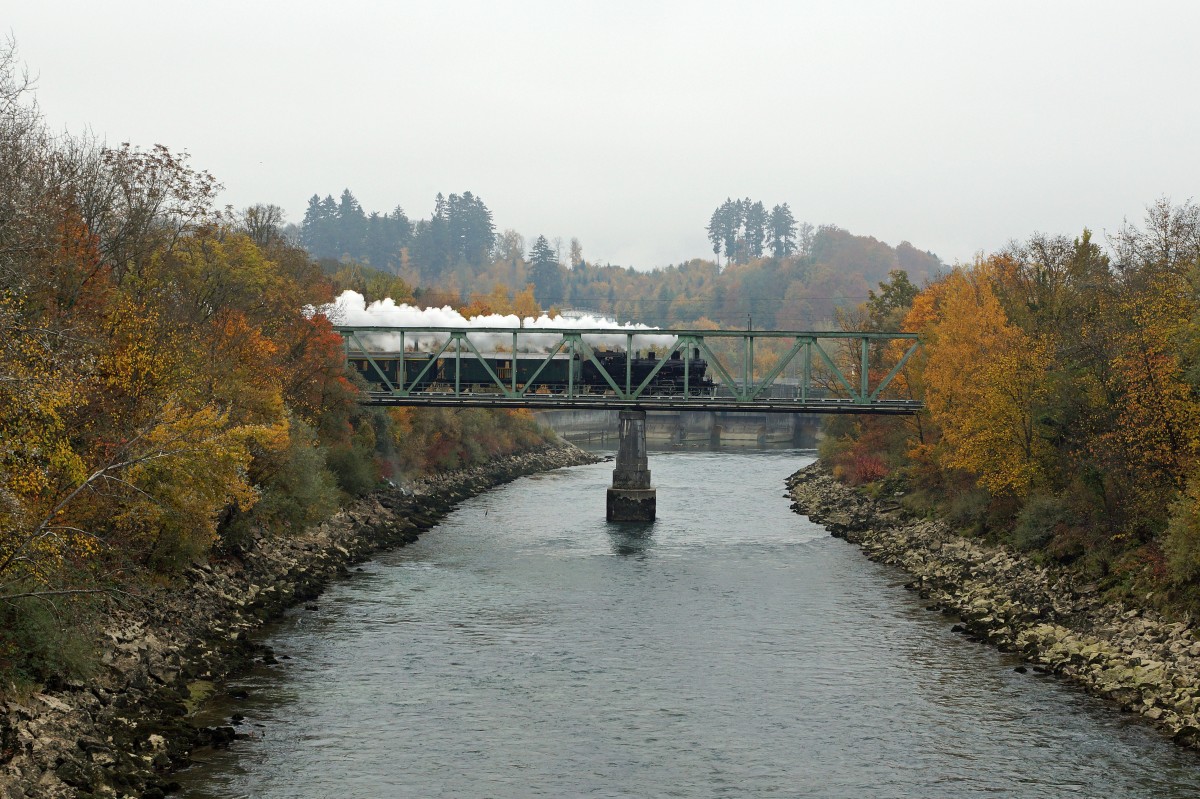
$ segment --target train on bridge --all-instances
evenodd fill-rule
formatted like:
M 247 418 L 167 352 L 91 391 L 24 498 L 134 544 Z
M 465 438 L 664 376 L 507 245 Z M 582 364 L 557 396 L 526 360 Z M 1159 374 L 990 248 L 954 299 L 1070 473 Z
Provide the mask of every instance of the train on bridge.
M 629 409 L 796 413 L 911 414 L 923 408 L 921 401 L 896 395 L 890 386 L 921 343 L 913 333 L 698 330 L 337 326 L 344 339 L 348 365 L 362 377 L 369 390 L 363 392 L 363 404 L 385 406 Z M 898 340 L 907 348 L 884 376 L 872 372 L 872 357 L 886 355 L 885 347 Z M 769 343 L 774 366 L 757 369 L 756 342 Z
M 506 388 L 515 384 L 516 389 L 534 393 L 565 394 L 569 388 L 576 394 L 597 394 L 614 393 L 604 373 L 618 386 L 625 386 L 628 380 L 638 387 L 654 372 L 643 393 L 660 396 L 682 395 L 686 391 L 691 397 L 712 394 L 715 386 L 708 374 L 708 365 L 696 349 L 685 352 L 676 351 L 663 360 L 650 351 L 643 353 L 635 350 L 631 359 L 625 351 L 596 350 L 595 362 L 575 354 L 560 353 L 548 358 L 545 354 L 507 352 L 474 354 L 469 352 L 443 354 L 436 357 L 431 353 L 411 352 L 366 356 L 360 353 L 350 355 L 347 363 L 371 385 L 401 387 L 411 391 L 436 391 L 440 385 L 452 389 L 457 386 L 475 393 L 502 390 L 496 379 Z

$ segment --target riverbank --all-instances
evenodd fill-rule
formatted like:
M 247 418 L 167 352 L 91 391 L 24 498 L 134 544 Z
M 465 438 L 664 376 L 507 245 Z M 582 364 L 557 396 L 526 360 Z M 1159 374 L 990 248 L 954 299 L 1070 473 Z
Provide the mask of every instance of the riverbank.
M 527 474 L 597 461 L 595 457 L 568 443 L 558 443 L 504 458 L 484 466 L 423 479 L 407 491 L 379 492 L 364 498 L 326 522 L 289 537 L 261 536 L 244 554 L 193 567 L 181 581 L 130 601 L 105 631 L 100 673 L 90 681 L 67 683 L 0 707 L 0 799 L 34 797 L 163 796 L 174 788 L 170 773 L 187 762 L 194 747 L 226 744 L 239 735 L 235 727 L 194 727 L 189 715 L 226 678 L 254 662 L 275 662 L 271 649 L 252 642 L 251 635 L 292 605 L 314 599 L 327 583 L 376 551 L 412 543 L 462 500 Z
M 826 527 L 830 533 L 857 545 L 873 560 L 901 567 L 915 578 L 908 586 L 932 603 L 930 607 L 958 620 L 954 629 L 1006 651 L 1018 653 L 1037 671 L 1050 672 L 1072 680 L 1094 694 L 1114 701 L 1124 710 L 1139 713 L 1181 745 L 1200 749 L 1200 645 L 1190 624 L 1169 621 L 1156 612 L 1112 600 L 1063 569 L 1042 565 L 1004 548 L 961 537 L 940 521 L 909 518 L 893 498 L 877 501 L 836 481 L 819 462 L 796 473 L 787 482 L 795 511 Z

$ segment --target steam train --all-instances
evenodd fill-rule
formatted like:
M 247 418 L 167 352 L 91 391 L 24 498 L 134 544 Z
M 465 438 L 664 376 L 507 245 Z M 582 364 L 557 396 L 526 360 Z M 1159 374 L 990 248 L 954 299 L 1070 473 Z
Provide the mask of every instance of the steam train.
M 397 388 L 403 385 L 413 391 L 453 391 L 457 384 L 461 390 L 476 392 L 499 392 L 500 388 L 484 366 L 485 361 L 506 388 L 512 387 L 514 370 L 516 388 L 527 393 L 565 393 L 571 385 L 577 394 L 612 394 L 612 387 L 595 363 L 578 355 L 557 354 L 547 362 L 544 355 L 519 353 L 483 353 L 483 363 L 474 353 L 463 352 L 458 359 L 452 354 L 443 354 L 435 359 L 431 353 L 405 352 L 402 360 L 399 354 L 373 355 L 370 361 L 362 354 L 351 354 L 347 363 L 373 387 L 384 387 L 388 383 Z M 670 354 L 643 392 L 650 395 L 682 395 L 686 386 L 689 395 L 711 393 L 715 385 L 707 375 L 708 365 L 697 349 Z M 641 385 L 662 360 L 653 353 L 635 351 L 631 360 L 624 351 L 598 350 L 594 355 L 616 385 L 624 391 L 627 375 L 633 390 Z

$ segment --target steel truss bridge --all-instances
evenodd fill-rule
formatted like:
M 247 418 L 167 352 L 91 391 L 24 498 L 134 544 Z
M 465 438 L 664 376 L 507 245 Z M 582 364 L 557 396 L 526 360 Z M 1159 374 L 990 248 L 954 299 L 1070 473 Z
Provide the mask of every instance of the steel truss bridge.
M 364 404 L 378 406 L 480 407 L 486 408 L 688 410 L 747 412 L 870 414 L 912 414 L 924 407 L 920 401 L 899 397 L 893 380 L 921 345 L 915 333 L 775 331 L 500 328 L 336 326 L 344 340 L 348 362 L 353 363 L 371 386 Z M 562 382 L 548 383 L 541 376 L 555 372 L 551 365 L 567 359 L 594 366 L 603 382 L 582 383 L 569 366 Z M 655 350 L 656 365 L 641 379 L 635 379 L 632 357 L 641 347 Z M 786 351 L 761 375 L 753 367 L 756 344 Z M 657 377 L 674 356 L 675 370 L 682 360 L 683 380 L 665 388 Z M 610 372 L 601 360 L 614 349 L 625 352 L 624 371 Z M 693 353 L 705 359 L 711 386 L 691 368 Z M 500 356 L 510 359 L 515 352 L 525 372 L 499 368 Z M 895 362 L 886 373 L 875 365 L 886 348 Z

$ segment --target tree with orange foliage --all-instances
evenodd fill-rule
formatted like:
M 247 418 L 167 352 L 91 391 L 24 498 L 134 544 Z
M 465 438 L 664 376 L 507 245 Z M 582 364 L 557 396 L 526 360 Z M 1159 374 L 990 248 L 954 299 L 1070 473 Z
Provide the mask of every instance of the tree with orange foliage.
M 1117 347 L 1108 380 L 1119 397 L 1116 424 L 1094 440 L 1099 451 L 1121 453 L 1120 467 L 1128 476 L 1128 495 L 1144 520 L 1162 520 L 1165 507 L 1183 487 L 1200 454 L 1200 406 L 1196 388 L 1186 378 L 1187 365 L 1181 358 L 1181 344 L 1192 325 L 1197 302 L 1172 276 L 1165 274 L 1148 279 L 1139 291 L 1127 294 L 1117 305 L 1118 318 L 1123 322 L 1112 335 Z
M 516 293 L 512 302 L 512 312 L 523 320 L 527 318 L 536 318 L 541 315 L 542 309 L 535 298 L 534 293 L 534 285 L 531 283 L 526 285 L 522 291 Z
M 965 470 L 978 476 L 979 485 L 992 492 L 1024 496 L 1043 479 L 1049 447 L 1037 428 L 1038 413 L 1046 396 L 1045 371 L 1048 354 L 1045 344 L 1028 336 L 1008 320 L 989 282 L 973 271 L 958 270 L 946 277 L 941 306 L 933 323 L 927 329 L 924 377 L 926 403 L 931 417 L 941 430 L 939 457 L 944 467 Z

